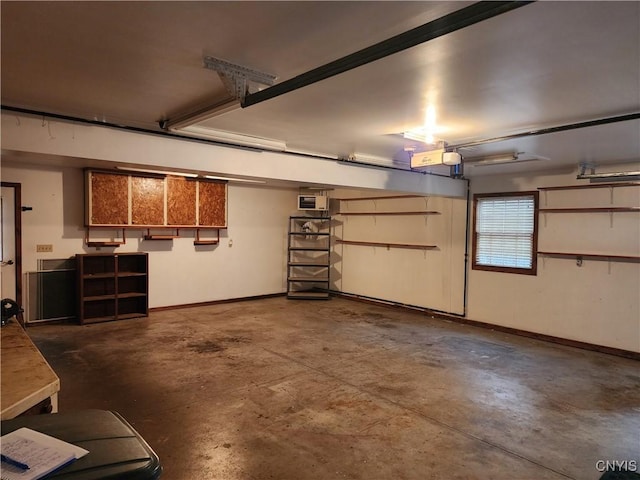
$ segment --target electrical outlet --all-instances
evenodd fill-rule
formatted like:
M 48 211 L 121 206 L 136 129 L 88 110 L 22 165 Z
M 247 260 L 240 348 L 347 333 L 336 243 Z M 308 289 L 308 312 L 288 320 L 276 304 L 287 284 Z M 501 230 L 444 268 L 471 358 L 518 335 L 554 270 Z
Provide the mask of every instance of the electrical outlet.
M 36 247 L 36 251 L 39 252 L 53 252 L 53 245 L 51 244 L 38 244 Z

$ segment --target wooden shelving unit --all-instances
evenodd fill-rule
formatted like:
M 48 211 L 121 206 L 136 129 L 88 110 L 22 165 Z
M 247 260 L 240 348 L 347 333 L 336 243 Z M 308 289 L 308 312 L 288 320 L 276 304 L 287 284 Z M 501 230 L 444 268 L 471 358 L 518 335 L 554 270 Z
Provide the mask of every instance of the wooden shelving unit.
M 437 245 L 431 245 L 407 243 L 368 241 L 347 240 L 336 239 L 336 243 L 346 245 L 360 246 L 383 247 L 388 250 L 393 248 L 402 249 L 429 250 L 438 249 Z M 339 212 L 338 215 L 343 216 L 403 216 L 426 215 L 440 215 L 441 211 L 429 210 L 397 210 L 395 211 L 371 211 L 349 212 Z M 375 200 L 418 198 L 428 199 L 428 197 L 423 195 L 396 195 L 392 196 L 386 196 L 366 197 L 339 199 L 345 202 L 355 201 Z
M 640 182 L 619 182 L 615 183 L 605 183 L 595 184 L 575 185 L 563 186 L 541 187 L 538 188 L 539 191 L 552 191 L 569 190 L 582 189 L 605 188 L 627 187 L 634 186 L 640 186 Z
M 392 216 L 415 215 L 436 215 L 441 214 L 441 212 L 432 210 L 388 211 L 373 211 L 355 212 L 339 211 L 336 215 L 349 216 L 378 216 L 383 215 Z M 368 197 L 348 198 L 336 199 L 342 202 L 365 201 L 387 200 L 392 199 L 427 198 L 429 197 L 422 195 L 393 195 L 391 196 L 374 196 Z
M 625 212 L 640 212 L 640 207 L 580 207 L 576 208 L 540 208 L 539 211 L 541 213 L 602 213 Z
M 294 299 L 329 299 L 330 271 L 330 217 L 291 216 L 289 220 L 287 274 L 287 298 Z
M 102 253 L 98 254 L 76 254 L 77 268 L 78 294 L 78 317 L 81 324 L 127 319 L 148 316 L 148 255 L 144 253 Z
M 184 230 L 195 231 L 195 238 L 193 243 L 195 246 L 210 245 L 215 245 L 219 244 L 220 233 L 220 229 L 225 229 L 226 227 L 189 227 L 183 227 L 175 228 L 175 233 L 151 233 L 150 228 L 145 228 L 146 233 L 142 238 L 146 241 L 166 241 L 181 238 L 180 230 Z M 144 227 L 126 227 L 122 228 L 122 240 L 90 240 L 90 233 L 91 229 L 105 229 L 109 227 L 87 227 L 85 231 L 85 244 L 90 247 L 118 247 L 126 243 L 126 230 L 142 229 Z M 201 232 L 210 230 L 216 233 L 210 238 L 201 238 Z
M 613 254 L 597 254 L 587 253 L 565 252 L 538 251 L 537 254 L 540 255 L 552 257 L 569 258 L 583 259 L 616 261 L 629 262 L 640 262 L 640 256 L 621 255 Z
M 538 213 L 545 214 L 562 214 L 607 213 L 611 215 L 611 226 L 613 227 L 613 213 L 635 213 L 640 212 L 640 207 L 618 206 L 614 206 L 613 189 L 624 187 L 636 187 L 640 186 L 640 182 L 634 181 L 629 182 L 601 183 L 592 184 L 571 185 L 544 187 L 537 187 L 540 192 L 559 191 L 567 191 L 589 189 L 603 189 L 608 188 L 611 192 L 611 206 L 589 207 L 540 208 Z M 537 255 L 542 256 L 569 259 L 575 259 L 580 267 L 583 260 L 590 260 L 616 262 L 626 262 L 635 263 L 640 262 L 640 256 L 630 255 L 589 253 L 544 250 L 546 251 L 538 251 Z

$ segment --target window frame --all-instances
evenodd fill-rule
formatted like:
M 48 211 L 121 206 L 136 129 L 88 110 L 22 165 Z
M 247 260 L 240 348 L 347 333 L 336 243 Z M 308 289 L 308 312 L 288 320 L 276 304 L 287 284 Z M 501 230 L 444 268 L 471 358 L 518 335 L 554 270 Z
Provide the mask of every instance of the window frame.
M 472 269 L 477 270 L 529 275 L 537 275 L 538 228 L 539 212 L 539 191 L 519 191 L 517 192 L 509 192 L 474 194 L 473 198 L 472 247 Z M 476 260 L 477 251 L 478 235 L 476 229 L 477 225 L 478 203 L 478 199 L 493 198 L 516 197 L 521 197 L 524 196 L 532 196 L 534 204 L 534 211 L 531 255 L 531 268 L 510 267 L 478 264 Z

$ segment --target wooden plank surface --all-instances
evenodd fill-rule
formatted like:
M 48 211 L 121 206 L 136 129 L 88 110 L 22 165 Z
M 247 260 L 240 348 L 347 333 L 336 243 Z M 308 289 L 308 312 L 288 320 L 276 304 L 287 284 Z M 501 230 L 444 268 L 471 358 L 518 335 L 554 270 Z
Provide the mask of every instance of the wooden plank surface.
M 1 409 L 0 418 L 3 420 L 13 418 L 49 397 L 55 397 L 60 389 L 60 383 L 59 379 L 22 327 L 14 321 L 1 328 L 1 393 L 0 397 Z
M 90 224 L 93 225 L 128 225 L 128 176 L 98 172 L 92 172 L 90 177 L 91 181 L 91 203 Z
M 131 177 L 132 187 L 132 223 L 135 225 L 164 225 L 164 210 L 165 206 L 164 191 L 164 178 L 152 178 L 133 176 Z
M 208 226 L 213 226 L 226 227 L 226 183 L 199 182 L 199 225 Z
M 196 225 L 196 182 L 183 177 L 167 176 L 167 221 L 168 225 Z

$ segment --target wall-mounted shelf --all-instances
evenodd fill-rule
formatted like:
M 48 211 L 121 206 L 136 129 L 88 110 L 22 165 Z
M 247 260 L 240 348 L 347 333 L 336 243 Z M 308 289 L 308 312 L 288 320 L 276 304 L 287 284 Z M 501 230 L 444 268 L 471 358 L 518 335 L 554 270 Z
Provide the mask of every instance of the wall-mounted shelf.
M 126 230 L 146 230 L 147 232 L 142 238 L 146 241 L 153 241 L 172 240 L 177 238 L 181 238 L 180 230 L 196 230 L 194 245 L 215 245 L 219 243 L 219 233 L 220 229 L 226 229 L 226 227 L 185 227 L 179 227 L 175 228 L 175 234 L 152 234 L 149 227 L 135 226 L 133 227 L 86 227 L 85 232 L 85 244 L 89 247 L 99 248 L 102 247 L 118 247 L 126 243 Z M 90 240 L 90 230 L 103 229 L 122 230 L 122 240 Z M 201 230 L 215 230 L 215 238 L 201 238 Z
M 96 248 L 105 247 L 119 247 L 119 246 L 124 244 L 126 242 L 112 241 L 87 241 L 86 244 L 87 246 Z
M 428 196 L 422 195 L 396 195 L 394 196 L 376 196 L 368 197 L 346 198 L 341 198 L 336 200 L 348 202 L 349 201 L 357 201 L 376 200 L 393 199 L 416 198 L 425 198 Z
M 564 186 L 542 187 L 538 188 L 539 191 L 552 191 L 567 190 L 582 189 L 605 188 L 625 187 L 634 186 L 640 186 L 640 182 L 621 182 L 617 183 L 603 183 L 599 184 L 577 185 Z
M 200 237 L 200 233 L 201 229 L 197 229 L 196 232 L 196 236 L 193 243 L 196 247 L 197 246 L 216 245 L 219 244 L 219 229 L 215 229 L 216 234 L 216 238 L 210 238 L 204 239 Z
M 634 213 L 640 212 L 640 207 L 618 206 L 614 205 L 613 189 L 620 187 L 635 187 L 640 186 L 640 182 L 635 181 L 631 182 L 622 182 L 589 184 L 540 187 L 537 189 L 542 192 L 555 191 L 566 191 L 592 189 L 610 189 L 611 198 L 610 199 L 611 205 L 599 207 L 575 207 L 553 208 L 540 208 L 539 213 L 544 214 L 545 224 L 547 218 L 546 214 L 560 214 L 573 213 L 577 214 L 590 213 L 607 213 L 610 217 L 610 227 L 613 227 L 614 217 L 613 213 L 623 213 L 627 212 Z M 541 256 L 553 257 L 569 259 L 576 259 L 578 266 L 582 265 L 583 260 L 613 261 L 624 262 L 638 262 L 640 257 L 631 255 L 570 252 L 550 251 L 538 251 L 537 254 Z
M 179 235 L 161 235 L 155 234 L 153 235 L 145 235 L 144 234 L 143 239 L 148 241 L 163 240 L 172 240 L 176 238 L 179 238 Z
M 640 207 L 590 207 L 586 208 L 540 208 L 539 211 L 541 213 L 585 213 L 592 212 L 590 213 L 599 212 L 609 213 L 618 212 L 640 212 Z
M 393 212 L 339 212 L 336 214 L 345 216 L 362 215 L 378 216 L 379 215 L 436 215 L 442 213 L 438 211 L 395 211 Z
M 570 252 L 560 252 L 538 251 L 537 254 L 540 255 L 553 257 L 574 258 L 581 259 L 604 260 L 626 261 L 631 262 L 636 262 L 640 261 L 640 256 L 621 255 L 599 254 L 580 253 Z
M 412 244 L 400 243 L 376 242 L 359 241 L 341 240 L 336 240 L 336 243 L 351 245 L 364 246 L 385 247 L 388 249 L 392 248 L 411 249 L 425 250 L 429 250 L 438 249 L 437 245 Z
M 126 237 L 124 227 L 122 230 L 122 240 L 90 240 L 90 228 L 85 228 L 85 244 L 90 247 L 118 247 L 126 243 Z
M 151 233 L 151 229 L 147 229 L 147 234 L 143 236 L 144 241 L 145 240 L 172 240 L 176 238 L 179 238 L 179 229 L 176 229 L 175 234 L 153 234 Z
M 145 240 L 153 241 L 154 240 L 172 240 L 176 238 L 179 238 L 179 235 L 157 235 L 153 234 L 155 235 L 146 235 L 142 238 Z

